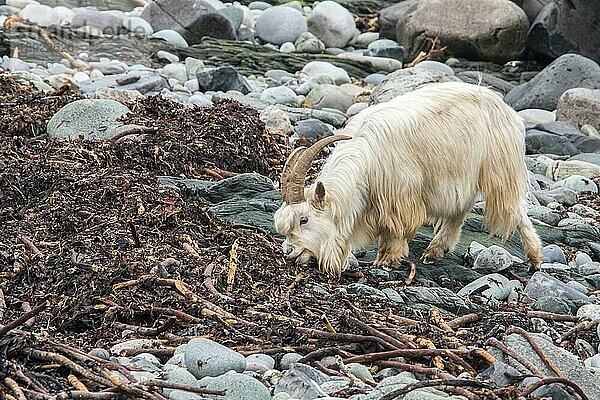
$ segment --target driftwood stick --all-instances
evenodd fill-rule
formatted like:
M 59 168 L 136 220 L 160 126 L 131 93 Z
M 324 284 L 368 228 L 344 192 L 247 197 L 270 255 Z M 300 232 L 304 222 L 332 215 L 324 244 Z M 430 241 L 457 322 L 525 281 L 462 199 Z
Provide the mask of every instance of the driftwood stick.
M 422 388 L 440 386 L 467 387 L 491 389 L 495 389 L 492 385 L 483 381 L 466 379 L 433 379 L 435 380 L 420 381 L 409 384 L 402 388 L 393 391 L 383 396 L 380 400 L 392 400 L 397 398 L 414 390 Z
M 49 303 L 48 301 L 44 301 L 44 302 L 34 307 L 31 311 L 27 312 L 20 317 L 16 319 L 4 326 L 0 328 L 0 335 L 3 335 L 34 317 L 48 307 Z

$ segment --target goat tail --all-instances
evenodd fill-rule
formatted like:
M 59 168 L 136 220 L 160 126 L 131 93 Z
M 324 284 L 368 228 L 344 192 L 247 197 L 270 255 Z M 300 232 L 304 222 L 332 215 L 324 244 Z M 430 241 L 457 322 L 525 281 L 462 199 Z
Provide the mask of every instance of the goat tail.
M 525 212 L 525 199 L 528 183 L 528 174 L 524 159 L 525 151 L 524 137 L 525 133 L 524 125 L 520 116 L 501 101 L 491 101 L 485 109 L 489 110 L 489 139 L 485 150 L 487 155 L 480 170 L 479 179 L 479 186 L 485 197 L 484 223 L 491 233 L 501 236 L 505 241 L 515 229 L 521 225 Z

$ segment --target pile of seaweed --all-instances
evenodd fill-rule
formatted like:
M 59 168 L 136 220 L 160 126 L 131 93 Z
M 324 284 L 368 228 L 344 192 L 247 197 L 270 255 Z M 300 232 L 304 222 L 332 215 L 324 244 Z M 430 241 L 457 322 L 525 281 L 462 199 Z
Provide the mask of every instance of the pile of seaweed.
M 65 142 L 47 139 L 44 124 L 62 106 L 81 97 L 68 91 L 45 93 L 0 75 L 2 111 L 0 141 L 0 390 L 37 398 L 162 398 L 160 388 L 164 381 L 147 384 L 109 380 L 109 371 L 117 370 L 129 377 L 126 367 L 86 354 L 92 347 L 107 347 L 131 337 L 151 339 L 153 348 L 143 350 L 167 359 L 177 346 L 196 336 L 210 337 L 245 354 L 260 352 L 277 355 L 294 350 L 306 355 L 303 361 L 332 374 L 342 374 L 317 362 L 330 353 L 355 362 L 367 362 L 378 368 L 392 367 L 429 378 L 427 386 L 444 387 L 480 398 L 513 398 L 518 391 L 496 390 L 486 382 L 473 381 L 473 393 L 456 387 L 455 377 L 466 371 L 473 377 L 495 360 L 483 347 L 488 339 L 511 330 L 529 329 L 533 317 L 561 324 L 567 344 L 595 328 L 572 328 L 575 317 L 533 312 L 521 306 L 493 311 L 471 304 L 471 313 L 446 322 L 437 309 L 422 311 L 366 295 L 347 296 L 350 283 L 401 289 L 410 284 L 416 271 L 414 264 L 407 264 L 400 281 L 389 281 L 368 272 L 366 264 L 334 281 L 313 270 L 285 264 L 280 239 L 251 226 L 235 226 L 213 217 L 203 201 L 158 184 L 157 176 L 221 179 L 223 175 L 254 171 L 275 177 L 289 150 L 285 142 L 266 131 L 255 110 L 232 101 L 219 103 L 211 108 L 189 108 L 160 97 L 147 97 L 127 103 L 133 113 L 122 121 L 153 128 L 152 133 L 117 140 Z M 320 287 L 333 294 L 323 297 Z M 407 362 L 393 361 L 401 354 Z

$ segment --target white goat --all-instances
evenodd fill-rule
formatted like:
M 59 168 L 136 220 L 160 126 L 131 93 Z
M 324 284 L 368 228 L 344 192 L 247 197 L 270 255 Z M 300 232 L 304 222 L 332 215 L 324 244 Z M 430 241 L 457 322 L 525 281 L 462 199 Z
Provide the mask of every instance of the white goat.
M 434 226 L 434 237 L 422 257 L 424 263 L 435 263 L 457 243 L 465 217 L 474 204 L 477 194 L 483 192 L 486 202 L 483 220 L 492 232 L 500 235 L 505 239 L 518 227 L 528 264 L 537 269 L 541 262 L 541 242 L 526 214 L 524 201 L 528 179 L 524 156 L 524 125 L 519 115 L 488 88 L 464 83 L 451 82 L 429 85 L 384 103 L 367 108 L 352 119 L 343 131 L 349 136 L 339 135 L 325 138 L 309 148 L 297 148 L 287 160 L 282 176 L 283 205 L 275 214 L 275 226 L 278 232 L 286 236 L 289 250 L 288 257 L 303 263 L 314 257 L 323 271 L 338 275 L 344 270 L 349 253 L 380 239 L 376 265 L 388 265 L 408 256 L 408 244 L 422 224 L 429 220 Z M 311 161 L 328 144 L 346 138 L 332 151 L 315 183 L 305 189 L 304 182 Z

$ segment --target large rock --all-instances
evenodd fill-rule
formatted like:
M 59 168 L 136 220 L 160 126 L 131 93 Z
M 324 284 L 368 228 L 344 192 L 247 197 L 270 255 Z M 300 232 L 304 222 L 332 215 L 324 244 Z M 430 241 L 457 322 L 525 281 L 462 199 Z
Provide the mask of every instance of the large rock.
M 49 137 L 60 139 L 74 140 L 82 136 L 84 140 L 103 139 L 107 139 L 112 137 L 116 134 L 116 130 L 123 124 L 117 123 L 118 118 L 130 112 L 127 107 L 113 100 L 85 99 L 81 99 L 68 104 L 61 108 L 49 121 L 47 127 L 47 133 Z
M 206 1 L 202 0 L 156 0 L 148 4 L 142 12 L 141 17 L 150 23 L 154 31 L 167 30 L 173 30 L 181 34 L 188 44 L 194 44 L 200 42 L 202 38 L 206 36 L 223 39 L 236 39 L 236 34 L 229 20 Z
M 565 349 L 555 346 L 552 342 L 546 335 L 535 333 L 531 333 L 532 338 L 542 350 L 548 359 L 571 381 L 581 388 L 589 399 L 600 399 L 600 386 L 598 381 L 590 371 L 588 371 L 575 355 Z M 535 366 L 546 376 L 555 376 L 553 372 L 548 368 L 547 362 L 541 359 L 526 338 L 519 334 L 515 333 L 507 336 L 505 340 L 507 347 L 531 362 Z M 522 369 L 523 367 L 511 358 L 506 357 L 507 363 Z
M 247 80 L 232 67 L 226 66 L 222 67 L 210 69 L 205 69 L 198 71 L 196 76 L 199 84 L 200 91 L 221 91 L 225 92 L 229 90 L 235 90 L 245 94 L 249 93 L 252 90 Z
M 196 338 L 189 341 L 186 347 L 184 355 L 184 362 L 187 369 L 192 374 L 198 379 L 206 377 L 212 377 L 221 375 L 231 370 L 238 372 L 243 372 L 246 367 L 246 360 L 244 356 L 224 346 L 209 339 L 201 338 Z
M 265 42 L 271 43 L 279 45 L 288 42 L 293 42 L 303 33 L 307 31 L 307 23 L 303 14 L 299 11 L 289 6 L 282 5 L 267 9 L 257 19 L 255 28 L 257 36 Z
M 537 299 L 548 295 L 548 294 L 568 300 L 574 300 L 583 303 L 593 303 L 592 299 L 577 290 L 571 286 L 566 284 L 555 278 L 543 272 L 538 271 L 533 274 L 526 286 L 524 290 L 526 294 L 532 298 Z
M 431 45 L 430 39 L 438 38 L 442 46 L 446 46 L 449 53 L 456 56 L 500 62 L 518 59 L 525 50 L 528 26 L 527 16 L 517 5 L 507 0 L 421 0 L 415 4 L 398 20 L 396 40 L 407 49 L 408 59 L 412 59 L 422 51 L 429 49 Z
M 600 6 L 597 0 L 555 0 L 548 3 L 538 14 L 530 29 L 527 45 L 529 49 L 552 58 L 568 53 L 577 53 L 600 62 L 600 34 L 598 30 L 600 25 Z
M 381 10 L 378 15 L 378 19 L 380 30 L 379 38 L 391 39 L 395 41 L 397 34 L 396 29 L 398 21 L 401 17 L 403 17 L 412 6 L 417 3 L 417 0 L 405 0 L 387 7 Z
M 600 90 L 594 90 L 582 88 L 568 89 L 560 98 L 557 107 L 556 119 L 560 121 L 564 121 L 580 128 L 584 125 L 588 124 L 600 131 Z
M 568 89 L 580 87 L 591 89 L 600 89 L 600 66 L 592 60 L 577 54 L 565 54 L 554 61 L 528 82 L 515 87 L 505 97 L 505 101 L 518 111 L 527 108 L 538 108 L 552 111 L 556 109 L 559 98 Z
M 355 23 L 351 13 L 346 8 L 333 1 L 327 0 L 317 4 L 307 18 L 308 30 L 323 42 L 327 47 L 344 48 L 353 37 L 356 31 Z
M 525 139 L 527 154 L 534 154 L 575 155 L 584 152 L 600 152 L 600 139 L 587 136 L 574 127 L 564 122 L 549 122 L 547 123 L 539 124 L 527 130 Z
M 371 95 L 369 103 L 372 105 L 388 101 L 398 96 L 415 90 L 424 85 L 432 83 L 437 83 L 453 81 L 460 81 L 456 76 L 430 70 L 420 69 L 413 67 L 408 68 L 399 70 L 387 75 L 385 79 L 377 86 Z

